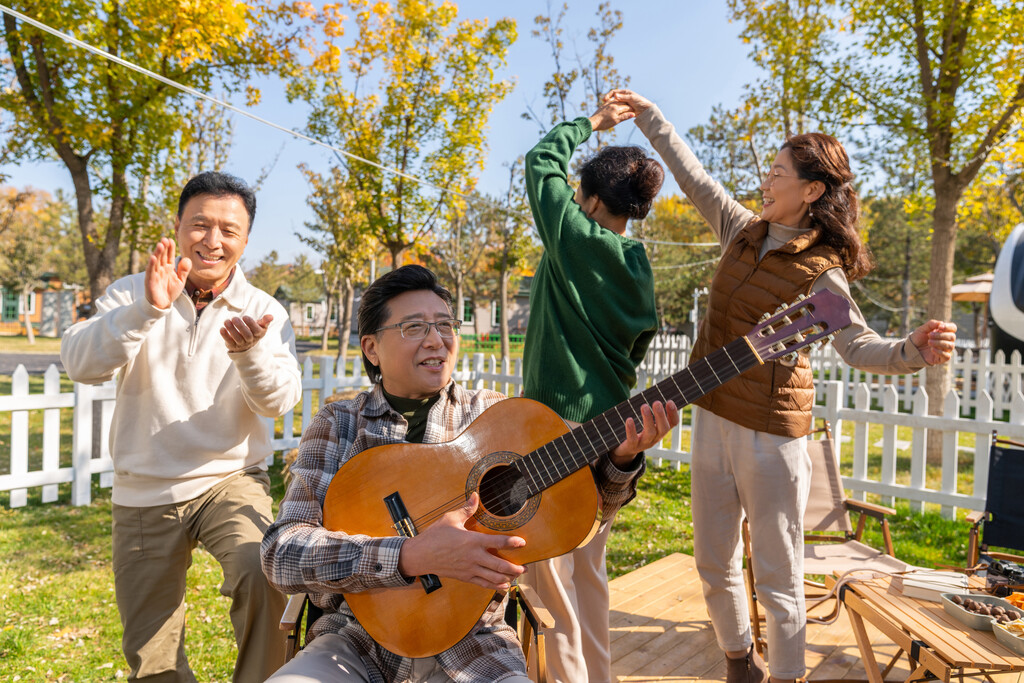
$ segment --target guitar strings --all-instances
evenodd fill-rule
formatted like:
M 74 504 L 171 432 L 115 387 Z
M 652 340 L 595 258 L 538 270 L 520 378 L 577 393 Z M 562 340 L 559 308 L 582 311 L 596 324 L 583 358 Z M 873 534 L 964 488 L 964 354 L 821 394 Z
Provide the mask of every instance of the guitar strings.
M 577 462 L 570 449 L 566 449 L 573 466 L 567 466 L 565 456 L 559 451 L 559 445 L 565 445 L 571 436 L 581 452 L 586 450 L 577 437 L 584 436 L 591 451 L 598 449 L 595 440 L 588 430 L 588 425 L 592 425 L 596 436 L 600 439 L 605 452 L 610 452 L 608 444 L 596 422 L 603 417 L 610 430 L 613 442 L 622 443 L 626 435 L 626 419 L 631 416 L 637 423 L 642 424 L 642 405 L 651 405 L 659 396 L 662 401 L 674 400 L 682 408 L 758 363 L 757 355 L 749 350 L 745 337 L 740 337 L 702 358 L 703 363 L 693 363 L 666 379 L 653 385 L 581 426 L 575 428 L 508 465 L 533 481 L 530 485 L 536 489 L 536 477 L 528 469 L 533 461 L 540 460 L 549 476 L 547 464 L 551 462 L 558 478 L 537 489 L 530 497 L 537 495 L 550 486 L 586 465 Z M 412 520 L 414 526 L 427 526 L 449 512 L 463 505 L 467 499 L 458 495 Z M 511 490 L 501 491 L 495 481 L 478 490 L 485 510 L 484 499 L 492 506 L 504 507 L 513 501 Z M 677 380 L 686 372 L 698 390 L 694 399 L 689 399 Z M 566 470 L 563 475 L 557 461 L 549 456 L 547 460 L 541 460 L 541 450 L 550 451 L 551 447 Z M 619 419 L 619 426 L 613 425 L 607 415 L 614 411 Z M 624 406 L 628 407 L 631 414 L 623 419 L 620 410 Z M 742 351 L 735 360 L 729 350 Z M 698 374 L 710 388 L 705 391 Z M 678 395 L 679 399 L 666 396 L 665 389 L 673 396 Z M 492 496 L 496 490 L 500 491 L 492 501 Z
M 734 343 L 741 342 L 740 349 L 745 347 L 742 337 L 701 359 L 705 363 L 694 363 L 663 381 L 655 384 L 583 425 L 568 432 L 508 465 L 517 469 L 523 476 L 533 480 L 532 486 L 536 488 L 536 478 L 529 470 L 530 463 L 540 459 L 542 450 L 549 451 L 553 448 L 558 460 L 550 457 L 540 462 L 546 467 L 549 462 L 559 477 L 537 490 L 536 495 L 574 471 L 581 469 L 572 454 L 572 449 L 565 449 L 574 468 L 567 466 L 567 459 L 558 447 L 566 445 L 570 437 L 585 451 L 578 437 L 582 436 L 593 451 L 598 448 L 594 436 L 600 439 L 602 448 L 610 452 L 603 434 L 595 423 L 603 416 L 617 447 L 626 436 L 625 420 L 620 413 L 621 408 L 628 407 L 631 414 L 627 416 L 642 424 L 641 408 L 658 400 L 665 401 L 674 400 L 680 409 L 691 402 L 677 380 L 686 372 L 698 390 L 694 400 L 757 363 L 753 354 L 741 354 L 738 365 L 729 352 Z M 464 505 L 467 499 L 462 494 L 446 501 L 412 520 L 414 526 L 425 528 L 446 514 Z M 491 507 L 505 507 L 513 501 L 511 490 L 501 490 L 499 482 L 490 482 L 478 490 L 485 510 Z M 614 411 L 620 420 L 618 426 L 611 423 L 607 414 Z M 594 435 L 587 429 L 587 425 L 593 425 Z M 666 396 L 666 391 L 671 395 L 678 395 L 679 399 Z M 566 471 L 562 473 L 560 463 Z M 706 392 L 704 386 L 710 387 Z M 543 478 L 539 470 L 537 474 Z
M 566 465 L 567 459 L 559 450 L 559 442 L 566 442 L 571 435 L 579 445 L 576 432 L 586 438 L 592 450 L 597 448 L 594 441 L 582 426 L 574 429 L 507 465 L 521 471 L 517 464 L 522 463 L 524 468 L 527 467 L 526 460 L 538 458 L 541 450 L 554 450 L 556 456 L 560 459 L 562 467 L 552 458 L 548 459 L 553 464 L 556 474 L 562 474 L 563 468 L 566 472 L 558 479 L 554 479 L 546 486 L 537 491 L 533 496 L 581 467 L 572 468 Z M 416 527 L 427 526 L 449 512 L 462 506 L 467 499 L 462 496 L 456 496 L 427 511 L 422 515 L 411 520 Z M 501 489 L 501 483 L 491 481 L 479 489 L 482 504 L 485 499 L 491 507 L 503 507 L 511 503 L 513 499 L 511 491 Z M 625 424 L 623 419 L 622 437 L 618 437 L 618 431 L 612 426 L 613 434 L 620 444 L 625 435 Z M 632 400 L 625 402 L 634 412 L 633 419 L 639 419 Z M 575 466 L 575 462 L 570 453 L 569 457 Z
M 591 449 L 598 450 L 594 439 L 583 425 L 568 432 L 508 465 L 517 469 L 516 465 L 522 463 L 525 469 L 528 465 L 528 461 L 538 459 L 541 450 L 554 450 L 559 461 L 549 457 L 547 461 L 552 463 L 556 474 L 561 475 L 532 495 L 536 495 L 565 476 L 582 468 L 566 466 L 567 459 L 559 450 L 559 443 L 567 442 L 570 436 L 580 445 L 579 435 L 585 438 Z M 467 498 L 458 496 L 450 499 L 412 520 L 416 527 L 427 526 L 449 512 L 463 506 Z M 482 502 L 486 499 L 491 507 L 504 507 L 513 501 L 511 491 L 502 491 L 498 482 L 490 482 L 478 490 Z M 648 405 L 655 400 L 665 400 L 663 392 L 660 399 L 653 399 L 653 391 L 658 385 L 653 386 L 612 409 L 617 411 L 624 406 L 629 406 L 635 421 L 643 422 L 638 406 Z M 616 442 L 616 446 L 624 440 L 626 434 L 625 419 L 620 415 L 621 427 L 617 427 L 608 422 L 612 436 Z M 601 440 L 602 447 L 606 447 L 607 443 L 599 430 L 595 433 Z M 577 465 L 569 449 L 564 449 L 570 454 L 569 458 L 573 465 Z M 652 394 L 652 401 L 645 400 L 647 394 Z M 531 479 L 535 479 L 532 475 L 519 470 Z

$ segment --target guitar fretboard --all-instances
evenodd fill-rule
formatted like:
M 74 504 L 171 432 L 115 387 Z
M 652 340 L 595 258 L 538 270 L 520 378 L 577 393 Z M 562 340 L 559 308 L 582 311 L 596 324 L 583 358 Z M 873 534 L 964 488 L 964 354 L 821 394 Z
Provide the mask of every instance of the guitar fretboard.
M 603 453 L 609 453 L 624 441 L 626 433 L 625 423 L 628 418 L 634 418 L 638 433 L 642 428 L 641 407 L 657 401 L 674 401 L 678 409 L 702 397 L 725 382 L 759 364 L 756 355 L 743 336 L 698 360 L 681 371 L 635 395 L 576 428 L 522 457 L 515 464 L 527 483 L 529 496 L 533 496 L 596 460 Z

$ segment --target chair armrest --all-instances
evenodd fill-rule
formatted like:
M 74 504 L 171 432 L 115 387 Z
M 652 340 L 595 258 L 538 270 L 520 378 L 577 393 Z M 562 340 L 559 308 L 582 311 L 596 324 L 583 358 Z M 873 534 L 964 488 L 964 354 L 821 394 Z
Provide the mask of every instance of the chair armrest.
M 301 593 L 289 596 L 279 624 L 279 629 L 283 631 L 294 631 L 301 619 L 307 596 L 305 593 Z
M 988 514 L 984 511 L 972 511 L 966 514 L 966 521 L 973 525 L 977 525 L 985 519 Z
M 877 519 L 881 519 L 886 516 L 895 515 L 896 511 L 895 509 L 875 504 L 869 502 L 847 499 L 845 502 L 846 506 L 849 511 L 862 513 Z
M 517 599 L 525 614 L 537 631 L 544 629 L 551 628 L 554 624 L 554 619 L 535 590 L 528 586 L 517 584 Z

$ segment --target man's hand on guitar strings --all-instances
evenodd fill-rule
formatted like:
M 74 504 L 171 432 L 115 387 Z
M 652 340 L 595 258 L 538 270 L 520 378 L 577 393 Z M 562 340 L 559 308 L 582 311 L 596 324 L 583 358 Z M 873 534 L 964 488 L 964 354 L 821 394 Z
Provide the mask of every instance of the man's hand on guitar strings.
M 679 413 L 674 402 L 670 401 L 666 404 L 656 400 L 651 407 L 645 404 L 641 408 L 641 416 L 643 424 L 643 430 L 638 435 L 634 418 L 629 418 L 625 421 L 626 439 L 610 454 L 613 464 L 621 468 L 627 467 L 639 452 L 643 451 L 659 443 L 672 428 L 679 424 Z
M 525 572 L 525 567 L 500 558 L 491 552 L 523 547 L 527 543 L 522 537 L 487 534 L 466 530 L 465 525 L 479 507 L 479 494 L 474 492 L 463 506 L 449 513 L 417 535 L 405 541 L 400 552 L 398 567 L 403 576 L 412 577 L 430 574 L 451 578 L 495 590 L 507 590 L 514 579 Z

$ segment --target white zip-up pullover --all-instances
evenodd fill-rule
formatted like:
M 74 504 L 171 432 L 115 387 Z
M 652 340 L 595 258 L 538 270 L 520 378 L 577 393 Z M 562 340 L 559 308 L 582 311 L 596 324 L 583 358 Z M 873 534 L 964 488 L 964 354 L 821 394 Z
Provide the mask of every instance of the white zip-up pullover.
M 111 427 L 110 447 L 115 471 L 112 497 L 114 504 L 136 507 L 172 504 L 195 498 L 225 478 L 246 468 L 265 468 L 264 460 L 271 453 L 269 432 L 260 417 L 279 417 L 294 407 L 301 397 L 301 377 L 295 353 L 294 333 L 284 307 L 272 297 L 249 284 L 238 265 L 227 288 L 203 309 L 201 317 L 185 290 L 167 310 L 153 307 L 145 297 L 145 273 L 128 276 L 113 283 L 96 303 L 98 314 L 67 329 L 61 343 L 61 359 L 72 381 L 98 385 L 118 375 L 117 396 Z M 274 318 L 265 335 L 251 350 L 229 354 L 220 331 L 226 319 L 246 315 L 258 320 L 269 312 Z

